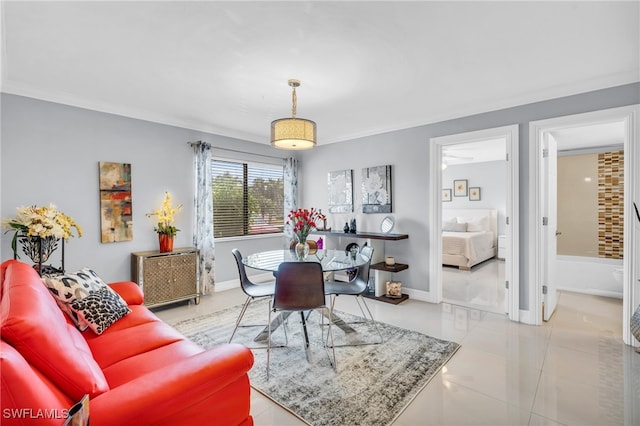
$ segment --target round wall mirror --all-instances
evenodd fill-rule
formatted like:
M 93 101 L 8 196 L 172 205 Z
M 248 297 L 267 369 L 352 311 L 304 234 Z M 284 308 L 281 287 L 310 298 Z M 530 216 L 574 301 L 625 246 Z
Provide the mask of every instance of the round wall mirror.
M 384 233 L 388 233 L 392 230 L 394 225 L 394 221 L 393 217 L 387 216 L 382 220 L 381 225 L 381 231 Z

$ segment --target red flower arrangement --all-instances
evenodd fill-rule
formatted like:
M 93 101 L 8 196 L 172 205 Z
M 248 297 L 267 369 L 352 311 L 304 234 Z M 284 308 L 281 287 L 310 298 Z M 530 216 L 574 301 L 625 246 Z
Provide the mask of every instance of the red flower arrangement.
M 316 220 L 317 221 L 322 219 L 321 213 L 314 208 L 309 209 L 303 209 L 291 210 L 288 216 L 288 220 L 286 224 L 292 226 L 292 230 L 299 242 L 305 242 L 310 232 L 317 228 Z

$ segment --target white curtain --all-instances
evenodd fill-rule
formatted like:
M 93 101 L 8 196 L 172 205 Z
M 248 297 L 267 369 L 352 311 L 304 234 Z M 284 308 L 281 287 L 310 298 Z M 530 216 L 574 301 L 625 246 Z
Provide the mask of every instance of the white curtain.
M 284 171 L 284 219 L 286 224 L 288 214 L 293 210 L 298 208 L 298 180 L 297 159 L 290 157 L 285 160 Z M 285 241 L 286 245 L 294 239 L 293 233 L 290 226 L 285 225 L 284 229 Z
M 203 142 L 190 143 L 194 150 L 195 189 L 194 212 L 193 244 L 199 251 L 199 261 L 200 283 L 201 292 L 204 294 L 212 293 L 214 289 L 214 261 L 215 257 L 214 246 L 213 201 L 211 168 L 212 154 L 210 145 Z

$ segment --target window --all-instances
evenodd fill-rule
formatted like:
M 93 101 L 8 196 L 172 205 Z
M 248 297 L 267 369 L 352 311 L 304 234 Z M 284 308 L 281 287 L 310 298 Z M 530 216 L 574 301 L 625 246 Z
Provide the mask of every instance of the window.
M 218 160 L 213 160 L 212 165 L 213 209 L 214 213 L 214 238 L 263 234 L 283 232 L 284 220 L 284 188 L 283 167 L 266 164 L 246 163 Z

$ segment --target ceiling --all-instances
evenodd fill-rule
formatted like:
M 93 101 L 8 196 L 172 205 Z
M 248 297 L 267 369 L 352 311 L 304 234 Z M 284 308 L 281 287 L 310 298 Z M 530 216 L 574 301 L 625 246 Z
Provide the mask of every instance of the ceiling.
M 2 1 L 2 91 L 268 144 L 270 121 L 291 115 L 291 91 L 286 81 L 294 77 L 303 83 L 297 91 L 297 115 L 318 122 L 318 143 L 322 145 L 543 100 L 640 81 L 640 14 L 638 1 L 502 2 L 361 1 L 345 2 L 150 1 L 123 2 L 71 1 Z
M 608 123 L 602 123 L 562 129 L 551 132 L 557 142 L 558 151 L 564 151 L 581 150 L 598 147 L 617 145 L 623 145 L 625 137 L 625 125 L 624 121 L 617 121 Z
M 612 122 L 598 123 L 564 128 L 551 132 L 556 141 L 558 152 L 571 153 L 578 151 L 601 150 L 609 149 L 613 146 L 618 147 L 624 145 L 625 131 L 625 121 L 614 121 Z M 443 164 L 450 165 L 457 165 L 495 161 L 506 161 L 506 139 L 501 138 L 472 142 L 464 142 L 443 146 L 442 151 Z

